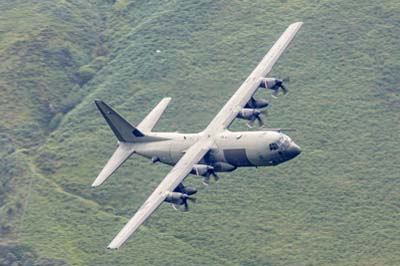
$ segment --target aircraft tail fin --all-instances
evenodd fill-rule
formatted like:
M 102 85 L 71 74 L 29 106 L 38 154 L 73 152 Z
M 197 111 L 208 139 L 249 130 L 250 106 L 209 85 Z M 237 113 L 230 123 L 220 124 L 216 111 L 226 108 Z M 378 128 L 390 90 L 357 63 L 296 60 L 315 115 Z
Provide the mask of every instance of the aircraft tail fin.
M 171 98 L 167 97 L 168 98 L 163 98 L 158 104 L 142 121 L 138 126 L 138 130 L 139 129 L 144 132 L 151 132 L 151 131 L 159 120 L 162 114 L 163 114 L 171 100 Z
M 145 135 L 143 132 L 135 127 L 119 114 L 104 102 L 99 100 L 95 101 L 97 107 L 100 111 L 107 123 L 110 127 L 119 141 L 120 142 L 126 142 L 130 143 L 137 142 L 147 142 L 151 141 L 166 140 L 158 137 Z
M 96 99 L 95 103 L 97 107 L 112 130 L 117 138 L 121 142 L 134 142 L 141 138 L 146 136 L 131 124 L 104 102 Z
M 119 114 L 104 102 L 96 99 L 95 103 L 97 107 L 112 130 L 119 141 L 119 145 L 112 156 L 102 170 L 93 183 L 91 187 L 96 187 L 100 185 L 120 167 L 135 151 L 134 146 L 136 142 L 147 142 L 165 140 L 165 138 L 158 137 L 144 134 L 143 132 L 132 125 Z M 169 101 L 167 102 L 165 100 L 159 109 L 164 110 Z M 152 115 L 156 120 L 153 127 L 162 113 L 158 115 L 156 112 Z M 152 111 L 149 116 L 153 113 Z M 149 124 L 151 128 L 151 124 Z

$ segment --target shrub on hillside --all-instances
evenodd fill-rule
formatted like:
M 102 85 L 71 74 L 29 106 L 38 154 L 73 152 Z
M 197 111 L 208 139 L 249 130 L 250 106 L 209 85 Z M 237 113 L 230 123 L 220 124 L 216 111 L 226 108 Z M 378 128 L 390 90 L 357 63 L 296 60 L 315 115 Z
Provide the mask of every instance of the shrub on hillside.
M 66 262 L 60 259 L 48 258 L 39 257 L 34 250 L 29 246 L 23 245 L 16 245 L 18 246 L 10 245 L 0 245 L 0 266 L 16 265 L 21 266 L 61 266 L 66 265 Z
M 96 70 L 93 66 L 89 65 L 85 65 L 80 67 L 76 75 L 77 75 L 78 84 L 81 86 L 82 86 L 92 79 L 96 72 Z

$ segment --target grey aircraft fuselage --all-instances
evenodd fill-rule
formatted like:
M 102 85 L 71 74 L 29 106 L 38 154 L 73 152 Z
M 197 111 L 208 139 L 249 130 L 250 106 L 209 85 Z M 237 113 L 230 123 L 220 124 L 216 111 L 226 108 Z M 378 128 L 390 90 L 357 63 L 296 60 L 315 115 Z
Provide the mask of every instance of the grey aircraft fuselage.
M 282 133 L 274 131 L 264 131 L 234 132 L 226 130 L 216 136 L 213 136 L 214 146 L 207 155 L 198 163 L 214 166 L 221 162 L 225 167 L 218 167 L 214 170 L 217 172 L 232 171 L 238 167 L 263 166 L 274 166 L 289 160 L 297 156 L 301 151 L 299 147 L 286 135 Z M 166 133 L 152 133 L 148 136 L 167 139 L 161 141 L 137 143 L 132 144 L 135 153 L 144 157 L 169 165 L 175 165 L 184 154 L 186 150 L 201 138 L 204 138 L 204 133 L 193 134 L 173 133 Z

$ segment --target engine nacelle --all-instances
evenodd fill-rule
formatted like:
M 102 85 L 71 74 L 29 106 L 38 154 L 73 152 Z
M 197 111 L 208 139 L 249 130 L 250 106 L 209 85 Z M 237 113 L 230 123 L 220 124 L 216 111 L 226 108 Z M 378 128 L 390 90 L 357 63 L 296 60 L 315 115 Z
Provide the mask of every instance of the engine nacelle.
M 255 115 L 258 115 L 260 113 L 259 110 L 256 109 L 244 108 L 238 113 L 237 118 L 248 120 L 253 120 Z
M 259 87 L 264 88 L 273 89 L 274 91 L 277 87 L 278 83 L 279 80 L 275 78 L 263 78 L 260 80 L 260 84 Z
M 185 194 L 189 195 L 189 196 L 197 193 L 197 189 L 191 186 L 186 186 L 184 187 L 182 192 Z
M 218 175 L 215 172 L 215 170 L 213 166 L 201 164 L 198 164 L 194 165 L 192 170 L 191 173 L 199 176 L 203 176 L 204 178 L 203 184 L 208 185 L 210 180 L 210 176 L 213 176 L 215 181 L 218 181 L 219 179 Z
M 194 194 L 198 192 L 197 191 L 196 188 L 195 188 L 191 186 L 184 186 L 181 182 L 181 184 L 177 186 L 173 192 L 183 193 L 184 194 L 189 195 L 189 196 Z
M 268 106 L 269 104 L 269 102 L 267 100 L 263 99 L 256 99 L 252 97 L 246 105 L 245 108 L 249 108 L 254 109 L 258 108 L 260 109 Z
M 230 172 L 236 169 L 236 166 L 226 163 L 222 162 L 218 162 L 213 165 L 215 173 L 216 172 Z
M 181 205 L 184 204 L 185 200 L 188 196 L 188 195 L 178 192 L 169 192 L 165 200 L 167 202 L 172 203 L 177 205 Z
M 203 164 L 195 164 L 192 169 L 191 173 L 200 176 L 207 176 L 210 170 L 211 171 L 215 169 L 212 166 Z

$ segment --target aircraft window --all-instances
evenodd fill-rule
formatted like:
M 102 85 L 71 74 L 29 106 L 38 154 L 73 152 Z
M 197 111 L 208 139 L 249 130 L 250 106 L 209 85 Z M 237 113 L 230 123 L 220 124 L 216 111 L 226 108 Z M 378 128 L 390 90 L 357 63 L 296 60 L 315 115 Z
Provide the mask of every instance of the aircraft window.
M 269 146 L 269 147 L 271 151 L 276 150 L 279 148 L 278 144 L 276 143 L 271 143 Z
M 278 144 L 279 146 L 288 147 L 290 142 L 290 140 L 287 136 L 283 136 L 279 139 Z

